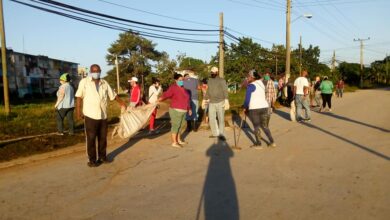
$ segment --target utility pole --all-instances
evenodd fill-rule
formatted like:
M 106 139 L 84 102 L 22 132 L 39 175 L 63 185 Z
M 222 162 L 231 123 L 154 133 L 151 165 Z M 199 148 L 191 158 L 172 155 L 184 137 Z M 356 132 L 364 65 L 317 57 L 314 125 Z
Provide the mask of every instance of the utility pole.
M 118 95 L 120 91 L 119 92 L 120 87 L 120 83 L 118 82 L 120 82 L 119 77 L 119 67 L 118 60 L 118 56 L 116 55 L 115 63 L 116 67 L 117 81 L 117 91 Z
M 301 76 L 302 70 L 302 36 L 300 36 L 299 53 L 300 51 L 299 60 L 299 73 Z
M 363 42 L 371 39 L 370 38 L 369 36 L 368 38 L 364 39 L 359 39 L 361 38 L 355 39 L 353 40 L 356 41 L 360 41 L 360 64 L 361 68 L 360 81 L 360 87 L 363 88 L 363 72 L 364 68 L 363 59 L 363 49 L 364 47 Z
M 331 67 L 332 77 L 334 75 L 335 69 L 336 58 L 335 57 L 335 50 L 334 50 L 332 58 L 332 62 Z
M 287 0 L 287 4 L 286 19 L 286 58 L 285 77 L 285 84 L 287 84 L 290 77 L 290 57 L 291 51 L 290 44 L 290 35 L 291 9 L 291 0 Z M 287 97 L 287 87 L 285 87 L 284 92 L 285 97 Z
M 219 43 L 219 76 L 222 78 L 224 78 L 224 33 L 223 18 L 223 14 L 221 11 L 219 18 L 220 22 L 220 26 Z
M 0 21 L 1 41 L 1 46 L 2 66 L 3 84 L 4 96 L 4 100 L 5 114 L 8 116 L 10 112 L 9 95 L 9 90 L 7 74 L 7 61 L 6 48 L 5 29 L 4 19 L 3 10 L 3 4 L 2 0 L 0 0 Z

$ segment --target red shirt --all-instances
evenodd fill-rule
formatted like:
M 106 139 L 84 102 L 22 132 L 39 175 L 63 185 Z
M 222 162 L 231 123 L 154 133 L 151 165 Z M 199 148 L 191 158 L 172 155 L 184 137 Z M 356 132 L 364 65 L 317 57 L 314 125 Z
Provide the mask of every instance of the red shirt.
M 161 100 L 170 99 L 171 99 L 171 102 L 170 107 L 173 108 L 178 109 L 187 110 L 190 108 L 189 101 L 190 103 L 190 98 L 188 93 L 185 90 L 185 89 L 179 86 L 175 83 L 171 85 L 166 92 L 164 92 L 161 98 L 163 99 Z
M 140 93 L 140 89 L 139 85 L 134 85 L 136 86 L 132 88 L 130 94 L 130 102 L 135 103 L 136 103 L 137 106 L 140 102 L 141 97 Z

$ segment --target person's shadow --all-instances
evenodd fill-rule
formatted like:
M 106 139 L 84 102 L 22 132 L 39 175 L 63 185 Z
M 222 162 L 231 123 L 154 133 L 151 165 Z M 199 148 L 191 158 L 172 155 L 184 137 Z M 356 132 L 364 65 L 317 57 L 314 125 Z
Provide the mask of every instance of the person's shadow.
M 239 220 L 239 212 L 238 201 L 235 184 L 230 164 L 230 158 L 234 156 L 233 152 L 226 142 L 220 140 L 214 144 L 207 150 L 206 154 L 210 159 L 202 194 L 197 213 L 197 220 L 200 216 L 201 206 L 203 202 L 205 220 L 217 220 L 221 219 L 226 220 Z

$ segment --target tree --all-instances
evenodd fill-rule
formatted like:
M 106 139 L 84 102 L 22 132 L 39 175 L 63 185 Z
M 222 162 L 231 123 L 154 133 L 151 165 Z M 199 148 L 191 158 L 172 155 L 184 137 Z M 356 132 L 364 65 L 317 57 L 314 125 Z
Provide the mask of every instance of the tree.
M 166 52 L 163 52 L 161 57 L 156 66 L 156 75 L 153 77 L 157 77 L 160 81 L 161 85 L 165 88 L 169 87 L 170 84 L 173 83 L 173 75 L 176 68 L 177 64 L 175 60 L 171 60 Z M 148 78 L 148 82 L 151 82 L 151 76 L 155 74 L 150 74 Z
M 119 39 L 112 43 L 110 47 L 106 56 L 106 60 L 108 64 L 114 66 L 107 74 L 106 80 L 112 85 L 116 85 L 116 73 L 115 60 L 117 55 L 118 60 L 120 83 L 121 88 L 128 88 L 128 79 L 134 76 L 138 77 L 141 80 L 149 74 L 151 73 L 152 67 L 152 62 L 156 62 L 161 58 L 162 54 L 155 49 L 156 44 L 153 43 L 149 40 L 135 34 L 128 32 L 123 33 L 119 34 Z
M 190 70 L 194 71 L 198 76 L 200 80 L 201 79 L 208 77 L 208 71 L 207 64 L 204 62 L 202 60 L 190 57 L 186 57 L 185 54 L 184 55 L 180 55 L 178 56 L 179 68 L 181 70 Z
M 339 64 L 338 69 L 342 77 L 345 81 L 347 83 L 353 85 L 359 85 L 360 79 L 360 64 L 356 63 L 351 63 L 343 62 Z

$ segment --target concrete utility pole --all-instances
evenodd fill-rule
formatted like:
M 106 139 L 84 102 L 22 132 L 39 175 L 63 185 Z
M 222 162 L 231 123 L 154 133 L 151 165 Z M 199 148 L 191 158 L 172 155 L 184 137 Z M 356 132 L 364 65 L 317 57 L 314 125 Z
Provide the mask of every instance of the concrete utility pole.
M 286 75 L 285 79 L 285 83 L 287 83 L 289 78 L 290 78 L 290 56 L 291 52 L 290 43 L 290 30 L 291 12 L 291 0 L 287 0 L 287 4 L 286 19 L 286 60 L 285 75 Z M 284 92 L 287 97 L 287 88 Z M 288 87 L 284 87 L 286 88 Z
M 0 0 L 0 21 L 1 41 L 1 46 L 2 66 L 3 84 L 4 96 L 4 100 L 5 114 L 8 116 L 10 112 L 9 95 L 9 90 L 7 74 L 7 61 L 6 48 L 5 29 L 3 11 L 3 4 L 2 0 Z
M 361 68 L 360 81 L 360 86 L 362 89 L 363 85 L 363 72 L 364 68 L 363 59 L 363 47 L 364 49 L 363 41 L 364 41 L 370 40 L 370 37 L 369 37 L 365 39 L 359 39 L 361 38 L 355 39 L 353 40 L 356 41 L 360 41 L 360 64 Z
M 334 50 L 332 58 L 332 62 L 331 66 L 332 76 L 334 74 L 335 68 L 336 59 L 335 58 L 335 50 Z
M 223 13 L 221 12 L 219 17 L 220 22 L 220 26 L 219 45 L 219 76 L 222 78 L 224 78 L 224 34 L 223 17 Z
M 302 71 L 302 36 L 300 36 L 299 53 L 300 51 L 299 60 L 299 75 L 301 75 Z
M 117 81 L 117 92 L 119 95 L 120 90 L 119 92 L 120 87 L 119 72 L 119 71 L 118 56 L 116 55 L 115 63 L 116 67 Z

